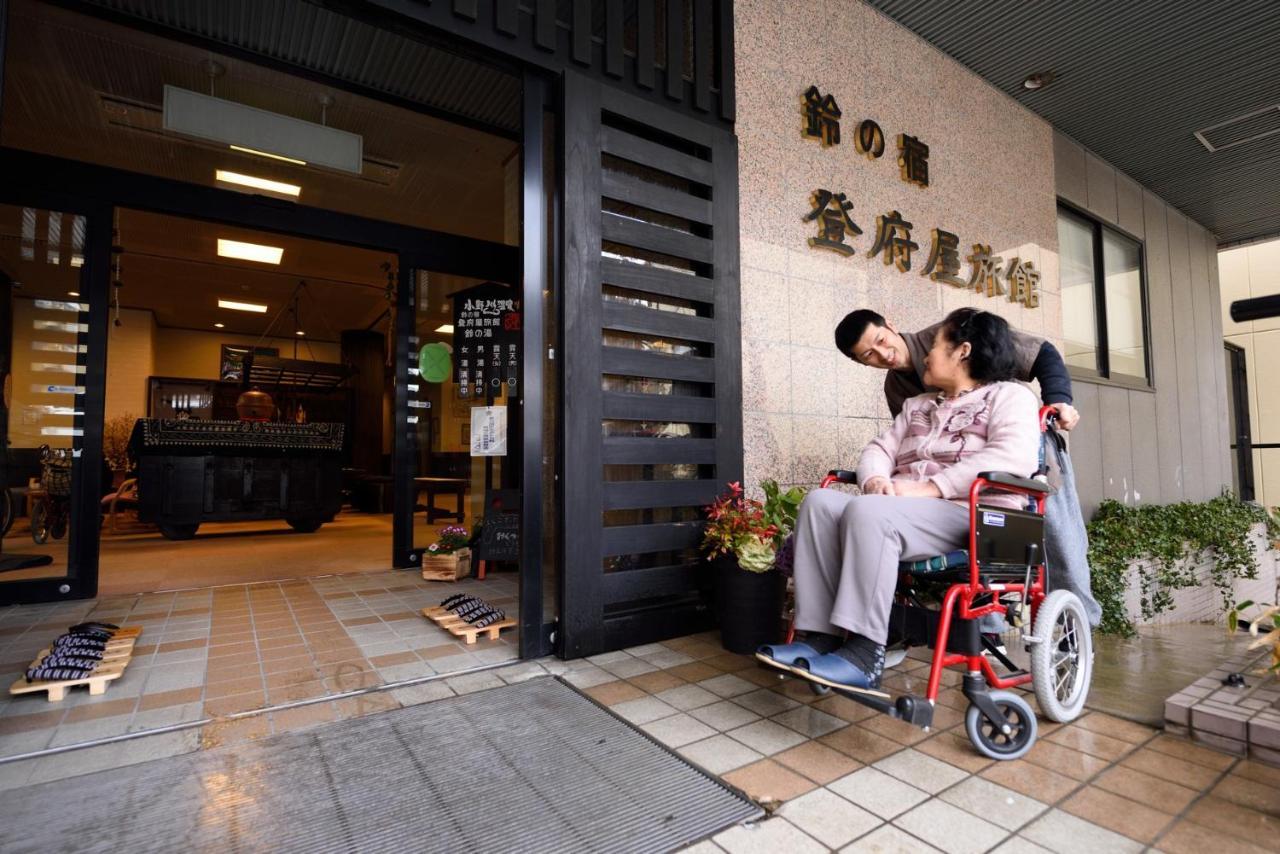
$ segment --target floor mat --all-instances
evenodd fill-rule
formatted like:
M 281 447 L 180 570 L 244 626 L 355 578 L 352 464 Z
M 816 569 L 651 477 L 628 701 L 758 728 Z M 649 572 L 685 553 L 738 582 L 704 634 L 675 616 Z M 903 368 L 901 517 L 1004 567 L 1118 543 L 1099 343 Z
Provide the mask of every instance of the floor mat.
M 391 851 L 670 851 L 759 813 L 757 807 L 657 744 L 556 678 L 544 678 L 218 749 L 169 758 L 8 792 L 0 804 L 0 825 L 8 828 L 6 851 Z

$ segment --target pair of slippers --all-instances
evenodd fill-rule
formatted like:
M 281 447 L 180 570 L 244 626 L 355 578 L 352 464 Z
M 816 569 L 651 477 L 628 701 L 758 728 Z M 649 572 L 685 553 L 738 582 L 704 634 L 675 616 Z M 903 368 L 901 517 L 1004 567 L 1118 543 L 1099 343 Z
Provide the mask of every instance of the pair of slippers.
M 889 699 L 890 695 L 879 690 L 880 677 L 873 677 L 855 664 L 834 653 L 821 653 L 803 641 L 797 641 L 787 644 L 761 646 L 756 653 L 756 659 L 773 668 L 786 671 L 812 682 L 839 691 L 864 694 Z
M 473 596 L 462 594 L 454 594 L 441 602 L 440 607 L 451 611 L 470 625 L 481 628 L 505 618 L 504 612 L 490 605 L 483 600 Z
M 112 624 L 92 622 L 79 624 L 70 627 L 69 631 L 54 640 L 47 655 L 26 670 L 25 676 L 28 683 L 36 681 L 58 681 L 84 678 L 95 670 L 105 655 L 107 643 L 120 628 Z

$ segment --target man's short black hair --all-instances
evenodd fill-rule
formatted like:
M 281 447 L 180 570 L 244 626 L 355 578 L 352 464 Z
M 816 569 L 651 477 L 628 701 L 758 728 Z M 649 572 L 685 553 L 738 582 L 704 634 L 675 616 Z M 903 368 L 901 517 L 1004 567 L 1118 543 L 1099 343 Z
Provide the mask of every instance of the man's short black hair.
M 886 326 L 886 319 L 878 313 L 869 309 L 860 309 L 849 313 L 840 322 L 837 326 L 834 334 L 836 347 L 842 354 L 857 361 L 853 349 L 864 334 L 868 326 L 873 324 L 882 327 Z
M 947 315 L 940 333 L 952 344 L 958 346 L 966 342 L 971 345 L 968 367 L 970 376 L 980 382 L 992 382 L 1012 380 L 1016 374 L 1016 357 L 1014 345 L 1008 322 L 1003 318 L 993 313 L 972 308 L 960 308 Z

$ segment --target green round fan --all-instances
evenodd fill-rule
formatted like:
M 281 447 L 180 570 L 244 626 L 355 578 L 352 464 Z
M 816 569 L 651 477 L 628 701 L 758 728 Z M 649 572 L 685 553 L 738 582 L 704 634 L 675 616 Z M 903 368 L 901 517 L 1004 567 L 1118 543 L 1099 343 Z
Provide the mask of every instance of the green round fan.
M 425 344 L 420 350 L 418 362 L 419 370 L 422 378 L 429 382 L 436 383 L 444 382 L 450 378 L 452 370 L 451 361 L 451 353 L 447 345 L 438 342 Z

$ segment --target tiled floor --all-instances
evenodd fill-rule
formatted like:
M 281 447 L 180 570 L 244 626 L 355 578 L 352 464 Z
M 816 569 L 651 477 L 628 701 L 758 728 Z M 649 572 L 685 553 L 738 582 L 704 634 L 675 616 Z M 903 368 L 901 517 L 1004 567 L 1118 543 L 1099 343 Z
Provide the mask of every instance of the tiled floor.
M 1202 853 L 1207 843 L 1238 851 L 1274 851 L 1280 819 L 1280 769 L 1213 752 L 1155 729 L 1095 711 L 1064 727 L 1040 719 L 1040 739 L 1024 760 L 994 763 L 977 754 L 964 733 L 963 716 L 967 703 L 952 680 L 941 696 L 933 732 L 926 733 L 837 696 L 817 698 L 804 685 L 760 669 L 751 658 L 724 654 L 711 634 L 607 654 L 573 667 L 566 678 L 682 755 L 773 809 L 773 817 L 752 827 L 735 827 L 692 849 L 700 852 L 907 851 L 1158 851 Z M 908 659 L 889 680 L 896 687 L 918 690 L 928 665 Z
M 90 696 L 85 688 L 74 688 L 62 702 L 49 703 L 44 692 L 16 697 L 0 693 L 0 758 L 83 742 L 337 695 L 394 682 L 459 671 L 518 657 L 515 631 L 504 632 L 500 640 L 466 645 L 422 617 L 419 611 L 453 592 L 475 593 L 503 610 L 515 609 L 517 577 L 505 574 L 448 585 L 424 581 L 415 572 L 384 572 L 109 598 L 96 601 L 0 609 L 0 685 L 9 686 L 52 637 L 85 618 L 144 627 L 131 662 L 103 696 Z M 241 720 L 216 720 L 199 731 L 206 747 L 250 733 L 264 733 L 298 724 L 333 720 L 398 705 L 394 694 L 372 694 L 301 706 Z
M 1280 814 L 1280 769 L 1228 756 L 1096 710 L 1065 727 L 1040 720 L 1040 739 L 1025 759 L 995 764 L 976 753 L 963 732 L 964 699 L 948 675 L 931 733 L 908 727 L 839 696 L 815 697 L 806 686 L 757 667 L 754 659 L 725 653 L 712 633 L 566 662 L 542 659 L 354 697 L 244 716 L 190 729 L 0 765 L 0 789 L 55 779 L 433 700 L 555 673 L 684 756 L 760 802 L 773 814 L 755 825 L 735 827 L 691 848 L 697 852 L 914 851 L 1084 852 L 1139 851 L 1202 854 L 1210 845 L 1236 852 L 1273 851 Z M 207 600 L 142 598 L 128 612 L 154 631 L 142 686 L 161 689 L 93 698 L 96 703 L 121 703 L 119 710 L 97 717 L 84 696 L 55 713 L 60 719 L 25 730 L 10 723 L 48 712 L 38 703 L 15 715 L 12 701 L 0 713 L 4 740 L 47 729 L 52 738 L 75 740 L 104 720 L 147 721 L 146 715 L 205 714 L 273 702 L 273 697 L 373 683 L 438 668 L 440 659 L 423 653 L 441 644 L 416 635 L 404 613 L 423 584 L 390 572 L 374 588 L 370 576 L 201 592 Z M 919 691 L 927 664 L 912 657 L 888 677 L 892 687 Z M 210 677 L 197 700 L 180 678 L 181 664 L 199 660 Z M 50 610 L 37 621 L 46 631 L 80 615 Z M 185 701 L 148 709 L 146 697 L 163 695 Z M 8 615 L 0 615 L 0 634 L 9 649 L 21 635 L 4 634 Z M 187 646 L 203 636 L 226 640 L 210 647 Z M 272 676 L 297 670 L 293 681 Z

